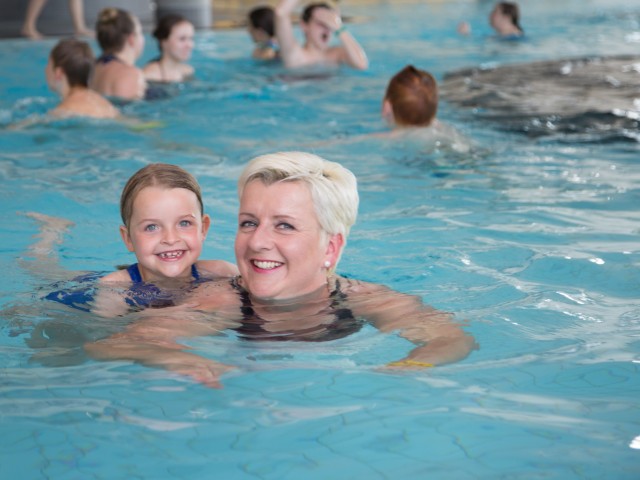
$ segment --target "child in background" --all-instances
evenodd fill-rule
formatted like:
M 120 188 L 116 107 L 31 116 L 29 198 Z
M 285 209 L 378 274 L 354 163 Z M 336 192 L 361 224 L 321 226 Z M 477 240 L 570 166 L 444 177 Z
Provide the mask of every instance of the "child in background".
M 343 23 L 338 9 L 332 7 L 327 3 L 312 3 L 306 6 L 301 16 L 300 25 L 305 38 L 303 45 L 298 42 L 294 34 L 291 16 L 299 0 L 280 0 L 275 9 L 275 18 L 276 34 L 280 50 L 280 55 L 285 67 L 290 68 L 310 67 L 315 65 L 330 66 L 334 67 L 342 65 L 346 65 L 359 70 L 364 70 L 368 68 L 368 61 L 365 51 L 355 38 L 347 31 Z M 334 36 L 339 40 L 339 45 L 331 45 L 331 41 Z
M 144 98 L 146 89 L 146 82 L 142 70 L 136 67 L 135 63 L 143 52 L 145 40 L 140 22 L 136 16 L 126 11 L 114 8 L 106 8 L 100 12 L 96 24 L 97 39 L 103 53 L 97 60 L 89 87 L 106 96 L 119 98 L 125 100 L 138 100 Z
M 193 67 L 186 63 L 190 58 L 194 47 L 194 36 L 195 30 L 193 24 L 183 17 L 176 14 L 169 14 L 161 17 L 152 35 L 157 39 L 160 57 L 149 62 L 143 69 L 146 80 L 156 82 L 182 82 L 193 76 L 195 71 Z
M 438 95 L 436 79 L 429 73 L 416 68 L 412 65 L 408 65 L 391 78 L 383 100 L 382 113 L 383 118 L 391 125 L 399 127 L 407 127 L 411 126 L 424 127 L 430 126 L 435 120 L 438 104 Z
M 497 2 L 489 15 L 489 23 L 501 39 L 506 40 L 518 40 L 524 36 L 524 32 L 519 23 L 520 12 L 518 4 L 514 2 Z M 459 22 L 457 29 L 458 33 L 465 35 L 471 35 L 471 25 L 467 22 Z
M 119 116 L 118 110 L 106 99 L 96 92 L 89 89 L 88 84 L 90 73 L 94 63 L 94 58 L 91 48 L 86 42 L 71 38 L 60 40 L 51 51 L 45 71 L 48 86 L 53 91 L 59 94 L 62 99 L 61 103 L 49 113 L 55 117 L 81 116 L 86 117 L 114 119 Z
M 278 45 L 275 37 L 274 16 L 274 10 L 268 6 L 257 7 L 251 10 L 248 15 L 248 31 L 255 45 L 252 55 L 253 58 L 263 60 L 272 60 L 278 58 Z

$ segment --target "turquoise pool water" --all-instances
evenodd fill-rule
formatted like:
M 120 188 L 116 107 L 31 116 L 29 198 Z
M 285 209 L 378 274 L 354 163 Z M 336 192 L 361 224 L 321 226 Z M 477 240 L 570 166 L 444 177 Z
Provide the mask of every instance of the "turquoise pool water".
M 9 131 L 6 126 L 54 107 L 56 99 L 46 88 L 42 72 L 53 41 L 35 43 L 19 40 L 0 42 L 0 196 L 2 203 L 0 300 L 3 311 L 0 333 L 0 466 L 3 478 L 38 479 L 462 479 L 637 479 L 640 475 L 640 182 L 639 143 L 599 133 L 531 136 L 503 128 L 443 99 L 438 116 L 468 139 L 469 153 L 430 143 L 365 136 L 385 129 L 378 112 L 388 78 L 408 62 L 432 71 L 438 79 L 460 68 L 594 55 L 635 55 L 640 44 L 640 9 L 630 1 L 567 1 L 559 11 L 556 1 L 521 1 L 526 42 L 506 43 L 492 39 L 485 20 L 492 2 L 435 2 L 342 8 L 345 14 L 364 20 L 348 25 L 370 54 L 369 72 L 342 71 L 320 79 L 291 79 L 276 67 L 255 64 L 247 58 L 252 49 L 245 31 L 199 32 L 193 61 L 198 78 L 166 100 L 127 106 L 124 112 L 143 121 L 162 121 L 164 126 L 141 131 L 120 125 L 73 121 Z M 234 183 L 244 163 L 255 155 L 285 149 L 310 150 L 350 167 L 360 180 L 361 210 L 338 271 L 423 297 L 424 301 L 465 321 L 481 347 L 462 362 L 424 372 L 388 375 L 376 367 L 403 355 L 410 347 L 403 339 L 367 328 L 350 337 L 321 344 L 244 344 L 230 335 L 189 340 L 199 352 L 241 367 L 225 378 L 222 390 L 211 390 L 170 374 L 125 362 L 103 363 L 73 359 L 54 367 L 55 353 L 26 344 L 33 326 L 52 319 L 74 326 L 116 328 L 118 324 L 40 300 L 51 284 L 50 271 L 31 272 L 21 265 L 38 226 L 21 212 L 34 211 L 68 218 L 76 224 L 56 251 L 64 269 L 103 271 L 133 260 L 119 240 L 118 198 L 125 180 L 148 161 L 179 163 L 199 177 L 214 224 L 203 256 L 232 260 L 237 202 Z M 471 20 L 475 35 L 465 39 L 454 32 L 460 19 Z M 149 42 L 146 59 L 155 54 Z

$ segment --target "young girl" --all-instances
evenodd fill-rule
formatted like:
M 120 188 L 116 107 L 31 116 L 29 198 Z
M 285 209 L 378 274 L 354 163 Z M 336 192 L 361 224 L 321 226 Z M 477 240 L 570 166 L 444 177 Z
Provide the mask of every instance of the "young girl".
M 200 186 L 193 176 L 178 166 L 160 163 L 155 163 L 142 168 L 131 177 L 124 188 L 121 197 L 120 208 L 123 225 L 119 228 L 122 238 L 129 251 L 135 253 L 138 262 L 123 270 L 113 272 L 102 279 L 102 283 L 129 281 L 133 283 L 175 280 L 198 280 L 202 277 L 234 276 L 238 271 L 233 264 L 219 260 L 198 260 L 211 222 L 209 215 L 204 213 Z
M 176 14 L 167 14 L 160 19 L 152 35 L 157 39 L 160 52 L 160 57 L 148 63 L 143 70 L 146 80 L 156 82 L 181 82 L 193 76 L 195 71 L 193 67 L 186 63 L 190 58 L 194 47 L 194 25 L 183 17 Z
M 93 272 L 74 278 L 75 288 L 50 292 L 46 298 L 86 311 L 91 311 L 105 317 L 112 317 L 125 314 L 128 310 L 172 305 L 176 298 L 184 294 L 197 283 L 216 278 L 234 276 L 239 272 L 234 264 L 220 260 L 198 260 L 211 223 L 210 216 L 204 213 L 200 186 L 193 176 L 178 166 L 160 163 L 155 163 L 142 168 L 129 179 L 122 192 L 120 206 L 123 224 L 120 228 L 121 237 L 129 251 L 135 254 L 137 263 L 103 276 Z M 52 245 L 60 242 L 60 238 L 69 225 L 53 217 L 31 214 L 33 218 L 43 223 L 40 243 L 30 249 L 39 258 L 50 254 Z M 65 228 L 55 231 L 57 225 L 61 225 Z M 97 279 L 99 289 L 94 288 Z
M 278 58 L 278 45 L 275 36 L 274 16 L 275 16 L 273 8 L 266 6 L 253 8 L 248 14 L 248 24 L 247 29 L 255 45 L 252 55 L 253 59 L 266 60 L 273 60 Z
M 135 63 L 142 53 L 144 48 L 144 38 L 141 25 L 138 18 L 126 11 L 114 8 L 106 8 L 100 12 L 96 25 L 97 39 L 103 53 L 97 60 L 90 84 L 91 88 L 104 95 L 127 100 L 136 100 L 144 98 L 146 87 L 146 82 L 142 70 L 136 67 Z
M 98 118 L 115 118 L 119 116 L 118 110 L 106 99 L 96 92 L 89 89 L 88 84 L 89 77 L 94 61 L 94 57 L 90 47 L 86 42 L 71 38 L 60 40 L 52 50 L 45 71 L 48 87 L 62 97 L 61 103 L 49 113 L 55 117 L 80 116 Z

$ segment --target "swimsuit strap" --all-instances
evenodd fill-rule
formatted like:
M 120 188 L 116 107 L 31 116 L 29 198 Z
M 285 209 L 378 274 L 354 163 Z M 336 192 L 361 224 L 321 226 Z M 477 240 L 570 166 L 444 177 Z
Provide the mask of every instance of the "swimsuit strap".
M 191 268 L 191 272 L 194 279 L 194 280 L 199 281 L 200 279 L 200 275 L 197 269 L 195 264 L 193 264 Z
M 127 272 L 128 272 L 132 282 L 135 284 L 142 283 L 142 278 L 138 267 L 138 263 L 134 263 L 127 268 Z
M 128 272 L 132 282 L 135 284 L 144 282 L 143 281 L 139 270 L 138 263 L 130 265 L 127 269 L 127 273 Z M 191 268 L 191 273 L 193 277 L 196 281 L 200 281 L 200 275 L 194 263 Z
M 120 60 L 115 54 L 111 53 L 102 54 L 102 55 L 96 59 L 96 64 L 107 64 L 113 61 L 121 62 Z

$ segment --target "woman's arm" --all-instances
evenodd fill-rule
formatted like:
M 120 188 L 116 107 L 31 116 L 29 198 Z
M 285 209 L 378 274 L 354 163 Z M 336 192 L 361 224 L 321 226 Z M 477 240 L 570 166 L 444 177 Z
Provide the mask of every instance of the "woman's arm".
M 354 314 L 367 318 L 382 332 L 398 331 L 399 335 L 417 345 L 405 358 L 391 363 L 387 366 L 393 368 L 425 368 L 458 361 L 466 357 L 477 345 L 473 337 L 463 331 L 459 324 L 455 324 L 450 314 L 436 310 L 423 304 L 419 297 L 400 293 L 379 285 L 349 280 L 345 290 L 349 299 L 349 304 Z
M 181 337 L 193 337 L 217 334 L 223 330 L 234 326 L 239 310 L 237 299 L 228 281 L 203 284 L 204 292 L 198 292 L 203 300 L 207 300 L 207 306 L 217 313 L 206 313 L 195 309 L 199 305 L 189 304 L 158 309 L 147 309 L 134 314 L 132 323 L 122 332 L 103 339 L 85 344 L 85 351 L 96 360 L 129 360 L 149 366 L 161 368 L 188 376 L 210 387 L 220 387 L 219 376 L 233 367 L 186 351 L 190 348 L 178 342 Z M 193 299 L 197 302 L 198 296 Z

